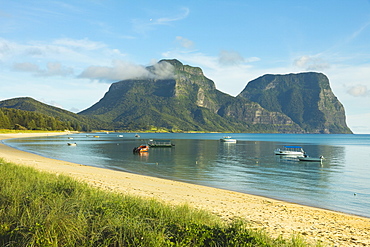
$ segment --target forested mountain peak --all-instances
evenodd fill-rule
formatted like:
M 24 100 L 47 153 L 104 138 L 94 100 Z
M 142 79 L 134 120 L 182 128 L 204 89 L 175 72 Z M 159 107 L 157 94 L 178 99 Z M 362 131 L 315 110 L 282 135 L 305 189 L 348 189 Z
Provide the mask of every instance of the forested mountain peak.
M 231 96 L 216 89 L 215 84 L 211 79 L 205 77 L 201 68 L 186 65 L 175 59 L 166 59 L 146 68 L 146 72 L 140 77 L 113 83 L 102 99 L 94 105 L 79 113 L 75 114 L 59 108 L 47 105 L 27 97 L 1 101 L 0 107 L 12 108 L 36 112 L 54 117 L 74 125 L 81 124 L 86 129 L 140 130 L 163 129 L 174 131 L 240 132 L 312 133 L 352 133 L 346 124 L 344 108 L 331 90 L 329 80 L 324 74 L 315 72 L 281 75 L 268 74 L 251 81 L 237 97 Z
M 350 129 L 346 125 L 344 108 L 332 91 L 327 76 L 321 73 L 311 72 L 306 73 L 279 75 L 265 75 L 249 82 L 242 92 L 237 96 L 245 98 L 258 103 L 267 110 L 272 111 L 281 112 L 288 116 L 296 123 L 302 127 L 306 131 L 310 133 L 351 133 Z

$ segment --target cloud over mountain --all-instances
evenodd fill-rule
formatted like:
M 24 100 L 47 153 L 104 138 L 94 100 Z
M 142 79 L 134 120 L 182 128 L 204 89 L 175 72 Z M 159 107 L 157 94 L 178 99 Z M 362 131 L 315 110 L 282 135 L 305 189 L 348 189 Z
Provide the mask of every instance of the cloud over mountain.
M 320 71 L 326 69 L 330 67 L 330 65 L 321 58 L 317 56 L 313 56 L 305 55 L 298 58 L 294 61 L 294 65 L 300 68 L 306 69 L 307 70 L 311 70 Z
M 144 66 L 131 63 L 119 60 L 115 60 L 111 66 L 89 66 L 77 77 L 81 78 L 85 78 L 93 80 L 97 80 L 101 82 L 106 82 L 110 83 L 113 81 L 131 79 L 149 79 L 147 78 L 156 79 L 164 79 L 173 78 L 173 67 L 171 64 L 164 62 L 153 65 L 151 70 L 149 70 Z

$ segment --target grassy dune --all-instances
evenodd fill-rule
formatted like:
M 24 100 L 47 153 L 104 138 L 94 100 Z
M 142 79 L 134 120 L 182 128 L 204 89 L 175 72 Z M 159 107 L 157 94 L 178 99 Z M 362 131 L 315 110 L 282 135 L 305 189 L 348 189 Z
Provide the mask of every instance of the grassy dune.
M 207 212 L 194 209 L 187 206 L 173 206 L 161 203 L 157 201 L 125 195 L 121 195 L 91 187 L 66 176 L 52 174 L 36 171 L 35 169 L 5 162 L 0 159 L 0 246 L 147 246 L 282 246 L 307 246 L 301 238 L 293 237 L 289 240 L 268 238 L 263 232 L 251 230 L 246 222 L 238 221 L 226 223 L 217 217 Z

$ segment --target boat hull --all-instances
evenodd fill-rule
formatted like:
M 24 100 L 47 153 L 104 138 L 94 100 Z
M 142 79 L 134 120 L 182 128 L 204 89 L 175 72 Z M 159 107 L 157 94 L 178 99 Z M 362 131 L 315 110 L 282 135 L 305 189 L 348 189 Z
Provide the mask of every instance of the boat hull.
M 274 151 L 275 155 L 284 155 L 300 157 L 300 156 L 304 156 L 305 153 L 301 146 L 285 146 L 281 149 L 279 148 Z
M 289 151 L 277 150 L 273 152 L 277 155 L 283 155 L 298 156 L 303 156 L 304 154 L 303 152 Z
M 236 143 L 237 142 L 236 139 L 221 139 L 221 142 L 230 143 Z
M 235 139 L 233 139 L 229 136 L 227 136 L 220 139 L 221 142 L 230 143 L 235 143 L 238 141 Z
M 149 144 L 149 146 L 153 148 L 160 147 L 172 147 L 175 145 L 173 144 L 168 145 L 166 144 Z
M 322 162 L 322 158 L 305 157 L 298 157 L 299 161 L 312 162 Z

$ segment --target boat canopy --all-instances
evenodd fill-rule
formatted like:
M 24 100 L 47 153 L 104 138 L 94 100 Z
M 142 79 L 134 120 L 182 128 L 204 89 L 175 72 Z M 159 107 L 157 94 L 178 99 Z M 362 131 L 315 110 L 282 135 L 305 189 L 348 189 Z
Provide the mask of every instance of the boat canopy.
M 148 142 L 159 143 L 171 143 L 171 140 L 151 140 Z
M 283 146 L 286 148 L 303 148 L 300 146 Z
M 152 147 L 171 147 L 175 145 L 171 143 L 171 140 L 149 140 L 148 145 Z

